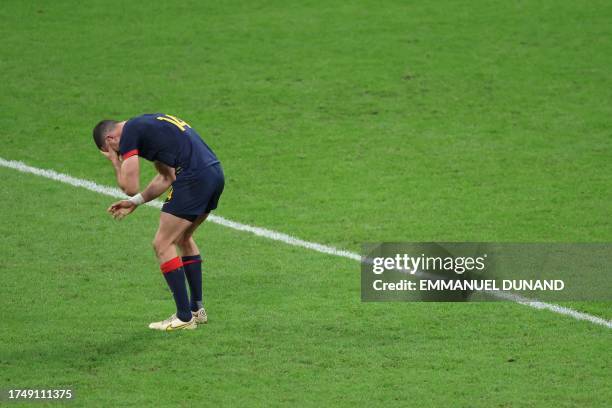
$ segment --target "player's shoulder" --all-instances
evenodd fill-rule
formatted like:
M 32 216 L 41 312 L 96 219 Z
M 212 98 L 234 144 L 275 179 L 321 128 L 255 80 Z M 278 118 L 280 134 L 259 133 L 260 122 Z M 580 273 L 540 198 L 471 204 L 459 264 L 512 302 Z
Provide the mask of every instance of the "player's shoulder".
M 159 122 L 157 118 L 164 114 L 158 113 L 149 113 L 145 114 L 142 114 L 131 118 L 126 122 L 126 126 L 134 127 L 134 128 L 150 126 L 151 124 L 155 124 Z
M 154 114 L 144 114 L 133 117 L 127 120 L 124 126 L 123 135 L 136 136 L 143 134 L 158 122 L 157 117 L 161 114 L 158 113 Z

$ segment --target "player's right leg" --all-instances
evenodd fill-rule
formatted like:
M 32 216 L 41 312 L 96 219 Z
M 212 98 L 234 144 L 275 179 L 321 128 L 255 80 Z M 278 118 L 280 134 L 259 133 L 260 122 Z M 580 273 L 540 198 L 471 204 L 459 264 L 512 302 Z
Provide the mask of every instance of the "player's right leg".
M 185 275 L 181 258 L 179 258 L 174 244 L 177 239 L 191 226 L 192 222 L 168 213 L 161 212 L 159 227 L 154 239 L 153 244 L 155 252 L 160 264 L 160 267 L 169 287 L 172 291 L 176 306 L 176 313 L 166 320 L 152 323 L 148 326 L 153 329 L 164 330 L 192 329 L 196 327 L 196 323 L 191 313 L 185 280 Z

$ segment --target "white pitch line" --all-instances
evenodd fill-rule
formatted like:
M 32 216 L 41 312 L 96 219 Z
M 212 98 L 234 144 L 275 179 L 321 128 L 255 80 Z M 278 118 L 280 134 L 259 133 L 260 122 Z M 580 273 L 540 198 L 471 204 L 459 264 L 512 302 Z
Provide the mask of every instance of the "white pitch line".
M 356 253 L 313 242 L 303 240 L 284 233 L 240 223 L 216 215 L 212 215 L 206 220 L 232 229 L 251 233 L 258 236 L 330 255 L 361 261 L 361 256 Z M 25 173 L 33 174 L 116 198 L 127 198 L 123 192 L 116 188 L 100 185 L 91 181 L 77 178 L 51 170 L 32 167 L 22 162 L 4 159 L 0 157 L 0 166 L 16 170 Z M 586 321 L 612 329 L 612 321 L 561 306 L 524 298 L 516 295 L 509 295 L 508 300 L 540 310 L 544 309 L 579 320 Z M 153 207 L 161 208 L 162 202 L 155 200 L 146 204 Z
M 501 291 L 489 291 L 490 294 L 498 298 L 505 299 L 523 305 L 537 309 L 544 310 L 548 310 L 560 314 L 570 316 L 578 320 L 583 320 L 588 321 L 594 324 L 600 325 L 608 328 L 612 328 L 612 321 L 595 316 L 566 307 L 554 304 L 544 302 L 534 299 L 527 298 L 520 295 Z

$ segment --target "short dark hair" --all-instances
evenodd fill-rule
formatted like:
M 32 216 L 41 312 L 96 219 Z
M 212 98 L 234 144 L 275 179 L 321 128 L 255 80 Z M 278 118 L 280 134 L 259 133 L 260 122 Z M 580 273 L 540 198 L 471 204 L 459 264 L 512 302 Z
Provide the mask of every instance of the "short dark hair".
M 98 148 L 98 149 L 102 150 L 105 144 L 105 136 L 118 122 L 114 120 L 105 119 L 101 121 L 94 127 L 93 132 L 93 138 Z

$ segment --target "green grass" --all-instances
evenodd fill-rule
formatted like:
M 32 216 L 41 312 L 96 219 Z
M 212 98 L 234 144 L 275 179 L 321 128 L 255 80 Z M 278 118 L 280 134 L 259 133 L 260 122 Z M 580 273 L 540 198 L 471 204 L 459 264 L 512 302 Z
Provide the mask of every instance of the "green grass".
M 194 126 L 221 157 L 228 180 L 218 213 L 233 220 L 275 229 L 307 239 L 357 251 L 363 241 L 446 241 L 611 242 L 610 205 L 612 86 L 612 4 L 602 1 L 443 2 L 415 4 L 404 2 L 183 2 L 154 6 L 146 2 L 4 2 L 0 7 L 2 46 L 0 53 L 0 156 L 112 185 L 112 171 L 91 142 L 91 127 L 103 117 L 127 118 L 143 112 L 161 111 L 176 114 Z M 0 212 L 0 303 L 4 322 L 0 334 L 0 388 L 74 386 L 76 397 L 73 406 L 147 406 L 391 405 L 483 407 L 606 406 L 610 399 L 609 329 L 513 304 L 361 304 L 358 263 L 303 250 L 210 224 L 196 235 L 205 253 L 205 299 L 212 323 L 191 333 L 160 334 L 147 331 L 147 322 L 169 315 L 173 307 L 149 246 L 157 223 L 157 210 L 143 208 L 119 224 L 103 212 L 113 199 L 0 167 L 3 208 Z M 610 303 L 579 303 L 575 307 L 610 319 Z

